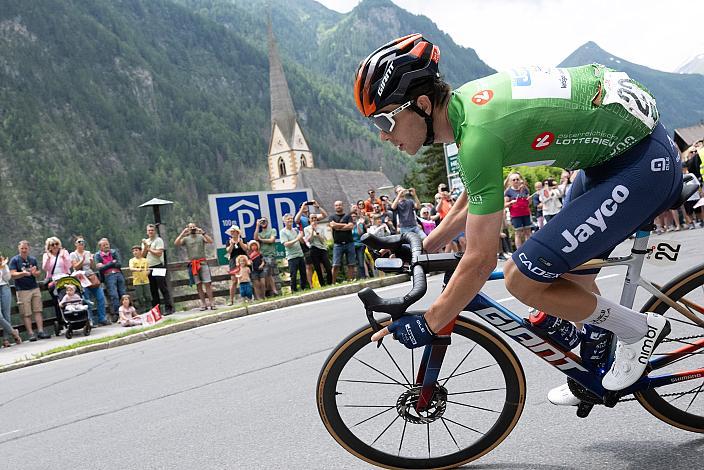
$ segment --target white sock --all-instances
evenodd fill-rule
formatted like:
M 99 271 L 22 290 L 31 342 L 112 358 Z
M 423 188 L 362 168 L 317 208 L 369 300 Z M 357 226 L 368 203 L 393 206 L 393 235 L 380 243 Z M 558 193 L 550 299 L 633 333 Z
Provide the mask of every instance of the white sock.
M 595 295 L 597 302 L 596 309 L 590 316 L 583 320 L 583 322 L 598 326 L 607 330 L 611 331 L 623 342 L 629 344 L 633 343 L 641 339 L 648 332 L 647 316 L 644 314 L 625 307 L 611 301 L 599 295 Z

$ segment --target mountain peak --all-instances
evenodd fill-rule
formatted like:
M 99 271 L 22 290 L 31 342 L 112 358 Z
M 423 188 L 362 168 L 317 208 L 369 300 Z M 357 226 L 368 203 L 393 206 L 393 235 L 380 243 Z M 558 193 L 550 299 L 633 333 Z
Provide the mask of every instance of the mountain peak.
M 589 49 L 593 50 L 602 51 L 604 50 L 597 45 L 594 41 L 588 41 L 578 48 L 577 50 L 585 50 Z

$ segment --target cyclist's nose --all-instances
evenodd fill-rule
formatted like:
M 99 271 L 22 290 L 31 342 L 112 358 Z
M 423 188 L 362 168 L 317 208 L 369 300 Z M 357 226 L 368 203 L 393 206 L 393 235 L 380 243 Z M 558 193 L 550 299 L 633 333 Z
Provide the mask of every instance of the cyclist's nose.
M 381 141 L 389 141 L 391 138 L 390 133 L 388 133 L 382 130 L 379 131 L 379 136 Z

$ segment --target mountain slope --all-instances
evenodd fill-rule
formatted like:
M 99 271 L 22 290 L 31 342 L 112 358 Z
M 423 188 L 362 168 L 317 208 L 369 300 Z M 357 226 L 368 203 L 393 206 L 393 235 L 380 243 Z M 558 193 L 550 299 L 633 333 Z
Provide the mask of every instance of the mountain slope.
M 664 72 L 652 69 L 626 61 L 606 52 L 593 42 L 588 42 L 576 50 L 558 66 L 565 67 L 581 65 L 596 62 L 627 73 L 632 78 L 642 83 L 652 92 L 656 99 L 662 122 L 671 131 L 679 127 L 687 127 L 704 120 L 704 76 L 693 74 L 680 74 Z
M 267 188 L 266 151 L 270 133 L 268 75 L 266 47 L 256 47 L 244 36 L 166 0 L 23 1 L 5 0 L 0 15 L 0 194 L 0 216 L 5 223 L 0 225 L 0 247 L 9 250 L 17 239 L 28 237 L 36 242 L 54 234 L 66 240 L 71 234 L 82 233 L 91 240 L 108 235 L 123 249 L 139 239 L 150 214 L 136 206 L 155 195 L 176 201 L 167 219 L 174 225 L 193 219 L 200 224 L 207 223 L 207 209 L 203 203 L 208 193 Z M 404 159 L 381 145 L 345 102 L 344 92 L 297 65 L 287 71 L 294 96 L 308 123 L 308 136 L 319 163 L 350 168 L 378 168 L 381 163 L 391 174 L 403 175 Z

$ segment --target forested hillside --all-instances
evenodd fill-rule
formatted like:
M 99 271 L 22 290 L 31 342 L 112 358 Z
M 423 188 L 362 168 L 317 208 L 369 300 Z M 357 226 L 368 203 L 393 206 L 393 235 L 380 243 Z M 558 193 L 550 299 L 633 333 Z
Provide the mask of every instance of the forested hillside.
M 266 153 L 270 130 L 265 2 L 161 0 L 2 0 L 0 11 L 0 195 L 0 249 L 12 252 L 17 239 L 28 238 L 35 243 L 55 234 L 67 242 L 71 234 L 82 233 L 91 240 L 107 235 L 123 250 L 139 238 L 151 213 L 136 206 L 154 196 L 176 201 L 165 215 L 167 224 L 178 225 L 190 219 L 207 224 L 207 193 L 267 189 Z M 423 30 L 441 44 L 445 58 L 457 55 L 454 66 L 445 68 L 449 80 L 489 70 L 471 50 L 457 47 L 426 18 L 411 15 L 385 0 L 367 0 L 346 16 L 308 0 L 281 2 L 274 0 L 273 21 L 294 103 L 319 167 L 382 169 L 394 180 L 401 181 L 410 159 L 381 144 L 352 106 L 350 75 L 363 55 L 385 40 L 416 30 Z M 374 21 L 366 20 L 362 8 L 378 8 Z

